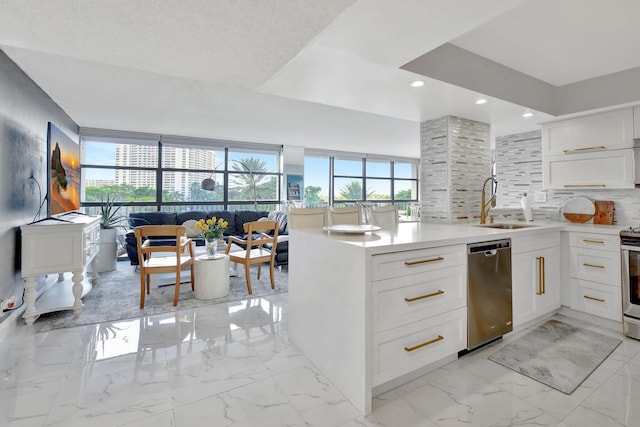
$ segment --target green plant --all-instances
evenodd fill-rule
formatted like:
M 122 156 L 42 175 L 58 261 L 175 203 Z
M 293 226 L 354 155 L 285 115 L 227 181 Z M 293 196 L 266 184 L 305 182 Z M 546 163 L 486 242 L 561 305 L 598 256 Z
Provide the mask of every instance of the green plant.
M 100 216 L 100 223 L 101 229 L 110 229 L 116 227 L 126 227 L 122 223 L 127 219 L 123 216 L 118 214 L 121 207 L 114 204 L 115 200 L 110 199 L 110 194 L 107 194 L 106 202 L 104 201 L 104 197 L 101 197 Z

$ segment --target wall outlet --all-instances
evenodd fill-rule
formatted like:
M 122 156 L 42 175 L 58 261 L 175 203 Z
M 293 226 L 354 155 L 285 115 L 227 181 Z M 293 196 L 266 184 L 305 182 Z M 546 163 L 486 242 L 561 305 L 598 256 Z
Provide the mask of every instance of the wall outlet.
M 536 192 L 535 195 L 535 202 L 547 202 L 547 193 L 545 192 Z

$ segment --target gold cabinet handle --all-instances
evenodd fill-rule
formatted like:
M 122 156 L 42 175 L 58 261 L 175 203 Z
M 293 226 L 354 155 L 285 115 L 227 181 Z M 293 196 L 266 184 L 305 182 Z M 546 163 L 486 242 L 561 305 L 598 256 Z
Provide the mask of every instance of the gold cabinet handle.
M 412 347 L 404 347 L 405 352 L 410 352 L 430 345 L 443 340 L 444 338 L 443 336 L 439 335 L 438 336 L 438 337 L 434 339 L 427 341 Z
M 419 300 L 436 296 L 444 294 L 444 291 L 440 290 L 439 290 L 436 292 L 432 293 L 416 297 L 410 298 L 406 298 L 405 296 L 404 300 L 407 302 L 411 302 Z
M 602 244 L 606 243 L 602 240 L 584 239 L 583 238 L 583 242 L 586 243 Z
M 591 147 L 584 147 L 575 149 L 571 149 L 563 150 L 564 153 L 567 154 L 579 153 L 580 152 L 596 150 L 603 150 L 607 148 L 604 146 L 593 146 Z
M 442 257 L 437 257 L 435 258 L 422 260 L 416 261 L 406 261 L 403 263 L 407 266 L 411 266 L 425 263 L 429 263 L 433 262 L 442 261 L 446 258 Z
M 584 266 L 589 267 L 601 269 L 603 269 L 606 267 L 602 265 L 598 265 L 587 263 L 583 263 Z
M 593 187 L 604 188 L 607 186 L 604 184 L 565 184 L 564 187 L 567 188 L 582 188 Z
M 588 295 L 584 295 L 582 296 L 586 299 L 593 300 L 599 302 L 605 302 L 605 299 L 598 298 L 589 296 Z
M 538 291 L 535 293 L 538 295 L 544 295 L 545 293 L 545 263 L 544 265 L 545 260 L 544 257 L 537 257 L 538 265 Z

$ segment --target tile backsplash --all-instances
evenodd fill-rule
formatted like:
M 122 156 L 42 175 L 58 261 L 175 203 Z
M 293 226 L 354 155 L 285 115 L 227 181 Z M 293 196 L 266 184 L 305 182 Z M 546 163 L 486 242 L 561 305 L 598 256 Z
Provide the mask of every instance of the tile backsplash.
M 497 192 L 497 208 L 492 211 L 492 215 L 498 219 L 517 219 L 522 218 L 522 210 L 519 202 L 525 192 L 534 196 L 541 193 L 546 193 L 546 202 L 533 202 L 534 219 L 561 219 L 561 208 L 569 197 L 581 196 L 594 200 L 609 200 L 615 202 L 614 223 L 622 225 L 640 225 L 640 189 L 600 190 L 542 190 L 542 148 L 540 131 L 534 131 L 525 133 L 506 136 L 496 138 L 495 150 L 491 153 L 495 156 L 497 176 L 499 182 Z

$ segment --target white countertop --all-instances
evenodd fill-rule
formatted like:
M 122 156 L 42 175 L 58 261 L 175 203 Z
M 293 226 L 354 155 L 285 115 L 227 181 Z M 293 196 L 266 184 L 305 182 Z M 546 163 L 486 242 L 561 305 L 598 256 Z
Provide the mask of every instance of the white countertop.
M 400 250 L 411 250 L 411 249 L 487 241 L 540 232 L 544 230 L 569 231 L 586 231 L 600 234 L 617 235 L 623 229 L 628 227 L 620 225 L 608 225 L 561 222 L 500 222 L 507 224 L 529 225 L 529 227 L 517 229 L 499 229 L 482 226 L 478 224 L 444 224 L 404 222 L 391 229 L 384 229 L 374 232 L 369 232 L 362 234 L 347 234 L 317 230 L 291 230 L 292 237 L 299 232 L 325 236 L 330 239 L 365 248 L 370 253 L 382 252 L 385 247 L 392 246 Z

